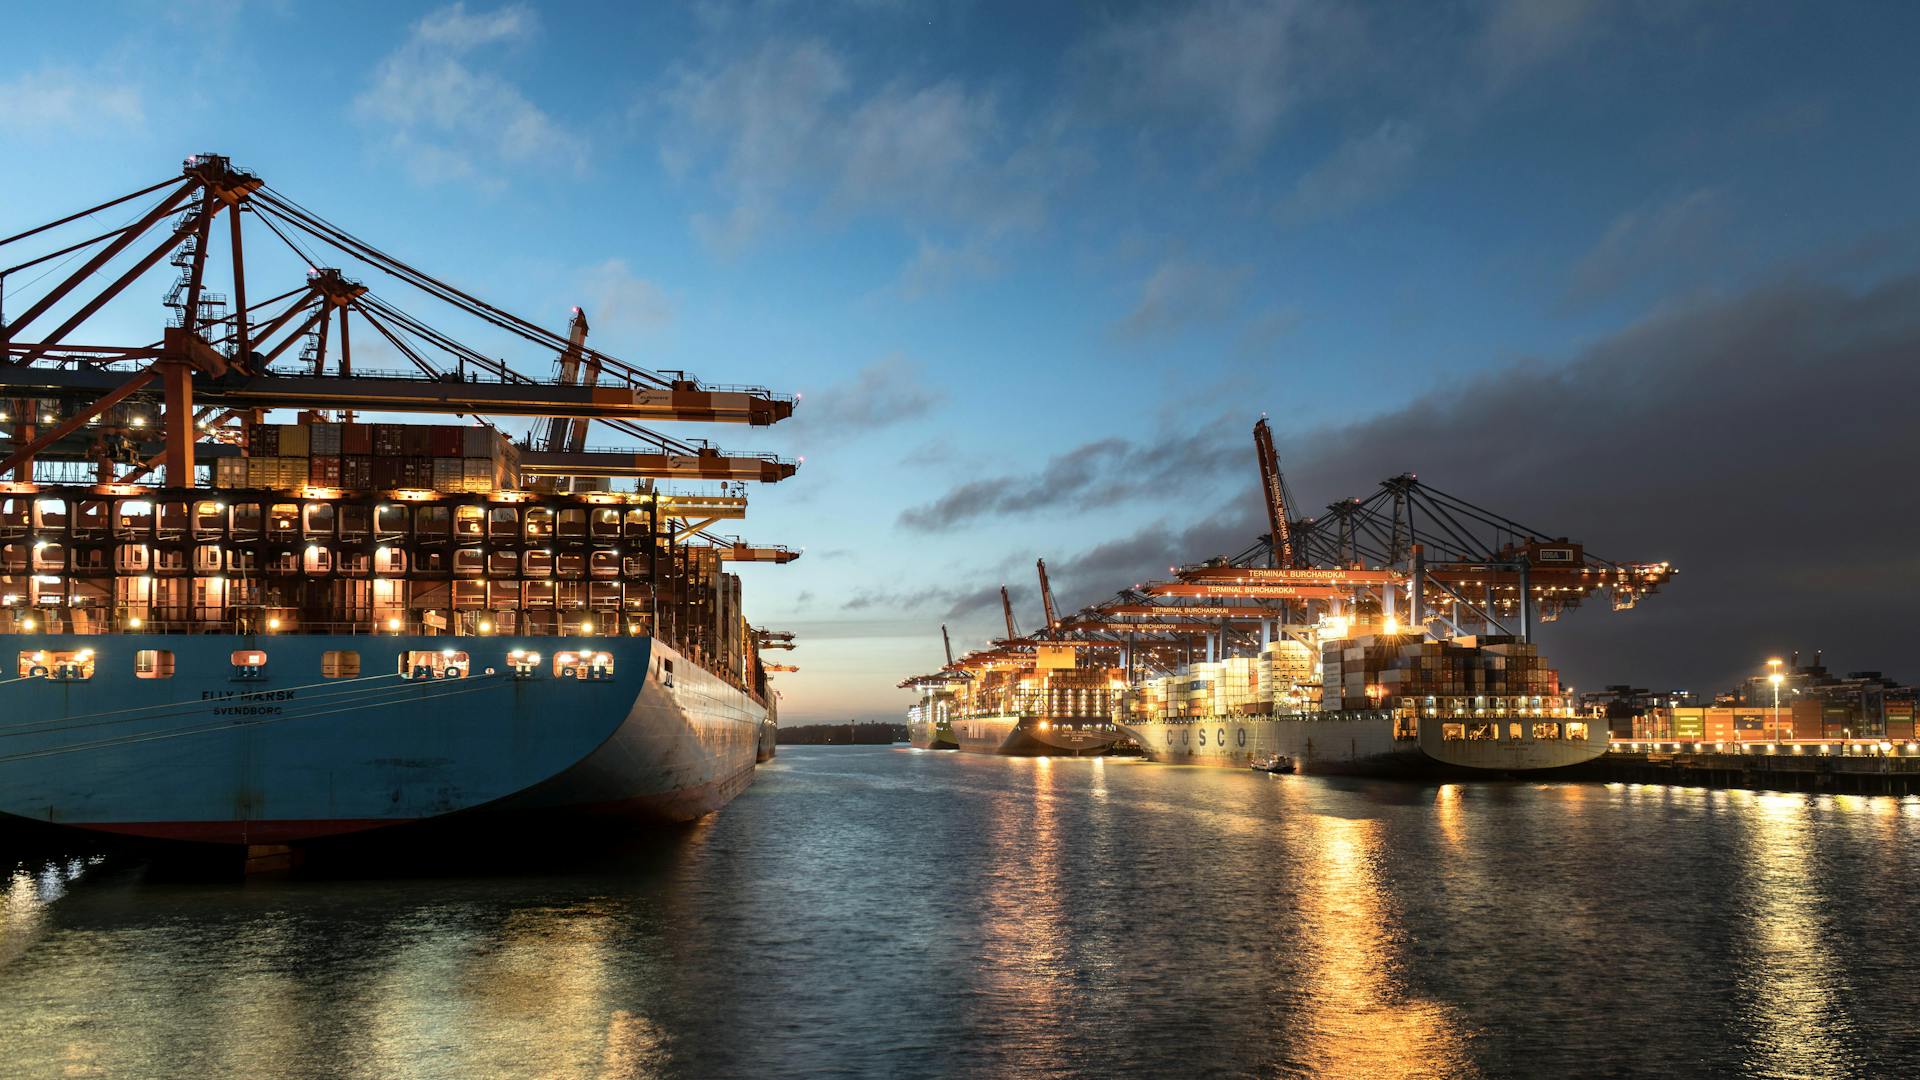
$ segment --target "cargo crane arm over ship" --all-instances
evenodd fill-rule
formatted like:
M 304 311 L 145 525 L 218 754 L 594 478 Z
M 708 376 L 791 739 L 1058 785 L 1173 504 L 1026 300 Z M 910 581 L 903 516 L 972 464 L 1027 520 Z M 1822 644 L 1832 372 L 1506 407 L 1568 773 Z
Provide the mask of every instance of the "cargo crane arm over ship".
M 1253 434 L 1262 481 L 1264 500 L 1270 527 L 1269 539 L 1276 566 L 1291 567 L 1296 564 L 1289 517 L 1293 501 L 1286 487 L 1268 420 L 1264 416 L 1254 425 Z
M 1045 629 L 1050 632 L 1056 630 L 1059 624 L 1044 559 L 1038 559 L 1036 565 L 1045 621 Z
M 151 360 L 159 366 L 168 407 L 166 463 L 171 480 L 191 475 L 194 434 L 211 426 L 191 399 L 195 393 L 232 414 L 277 408 L 514 415 L 564 419 L 562 436 L 550 453 L 582 453 L 587 422 L 597 419 L 664 445 L 632 420 L 772 423 L 791 415 L 795 400 L 755 387 L 709 387 L 681 372 L 654 373 L 586 346 L 583 316 L 565 338 L 417 269 L 321 218 L 219 155 L 188 157 L 180 178 L 142 188 L 92 208 L 0 239 L 1 250 L 97 212 L 165 190 L 161 198 L 125 226 L 0 269 L 0 289 L 7 274 L 61 257 L 89 257 L 8 320 L 0 291 L 0 391 L 86 403 L 84 421 L 105 412 L 99 401 L 137 372 L 112 367 Z M 525 376 L 408 315 L 330 266 L 302 241 L 319 243 L 513 337 L 563 352 L 587 377 L 548 383 Z M 72 333 L 171 253 L 181 274 L 166 301 L 178 314 L 162 340 L 142 347 L 69 344 Z M 305 286 L 249 305 L 242 219 L 249 216 L 274 234 L 306 267 Z M 369 327 L 420 370 L 417 375 L 379 378 L 352 369 L 353 326 Z M 233 312 L 222 315 L 227 298 L 206 289 L 213 223 L 224 210 L 231 226 Z M 624 463 L 567 461 L 628 475 L 683 474 L 687 465 L 642 458 Z M 785 463 L 762 461 L 729 468 L 729 476 L 764 480 L 791 471 Z M 133 263 L 91 296 L 74 303 L 82 285 L 125 255 Z M 305 374 L 276 374 L 272 364 L 304 339 Z M 452 356 L 460 370 L 443 374 L 425 360 L 430 349 Z M 47 329 L 40 325 L 63 303 L 78 308 Z M 15 452 L 38 436 L 29 431 L 17 433 Z M 329 349 L 337 350 L 337 373 L 328 372 Z M 715 463 L 703 460 L 692 468 L 711 472 Z M 19 476 L 30 478 L 31 454 Z

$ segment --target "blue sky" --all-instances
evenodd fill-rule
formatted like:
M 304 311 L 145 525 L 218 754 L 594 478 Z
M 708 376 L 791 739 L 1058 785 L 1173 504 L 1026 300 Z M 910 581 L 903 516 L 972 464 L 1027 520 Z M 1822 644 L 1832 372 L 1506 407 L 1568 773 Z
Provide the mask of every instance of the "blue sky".
M 1092 600 L 1169 562 L 1241 547 L 1260 531 L 1249 426 L 1270 412 L 1298 495 L 1320 505 L 1404 470 L 1622 558 L 1673 559 L 1683 572 L 1672 593 L 1625 617 L 1587 610 L 1545 639 L 1576 681 L 1717 682 L 1775 650 L 1846 647 L 1841 665 L 1920 675 L 1887 584 L 1920 568 L 1894 550 L 1910 497 L 1873 488 L 1859 460 L 1908 461 L 1915 441 L 1892 401 L 1910 389 L 1902 298 L 1915 264 L 1914 9 L 1906 5 L 1533 2 L 1089 4 L 327 5 L 182 2 L 21 7 L 9 14 L 10 62 L 0 74 L 0 232 L 163 178 L 190 151 L 223 151 L 330 220 L 519 313 L 561 328 L 573 303 L 587 308 L 597 345 L 635 363 L 804 393 L 797 420 L 775 428 L 672 431 L 807 457 L 795 480 L 757 491 L 744 536 L 808 549 L 793 566 L 745 568 L 751 617 L 801 634 L 782 704 L 789 722 L 895 713 L 900 676 L 937 665 L 941 621 L 967 646 L 996 631 L 998 584 L 1020 586 L 1033 622 L 1032 559 L 1044 555 L 1071 602 Z M 1869 413 L 1809 403 L 1805 380 L 1826 369 L 1860 374 Z M 1761 345 L 1806 341 L 1741 375 L 1723 329 L 1766 325 Z M 1812 528 L 1859 545 L 1823 577 L 1789 535 Z M 1896 506 L 1840 526 L 1827 499 Z M 1812 467 L 1843 489 L 1787 481 L 1789 468 Z M 1753 576 L 1770 574 L 1784 591 L 1758 597 Z M 499 347 L 525 371 L 551 361 Z M 1823 439 L 1865 425 L 1859 447 Z M 1731 635 L 1724 612 L 1753 611 Z

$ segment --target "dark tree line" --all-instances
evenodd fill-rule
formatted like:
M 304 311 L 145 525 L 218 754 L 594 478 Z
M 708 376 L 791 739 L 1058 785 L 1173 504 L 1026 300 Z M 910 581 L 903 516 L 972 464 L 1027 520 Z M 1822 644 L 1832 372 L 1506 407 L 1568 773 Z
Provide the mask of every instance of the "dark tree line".
M 821 724 L 791 727 L 783 726 L 778 729 L 778 743 L 784 745 L 809 745 L 888 744 L 907 740 L 906 726 L 902 724 L 870 722 L 865 723 Z

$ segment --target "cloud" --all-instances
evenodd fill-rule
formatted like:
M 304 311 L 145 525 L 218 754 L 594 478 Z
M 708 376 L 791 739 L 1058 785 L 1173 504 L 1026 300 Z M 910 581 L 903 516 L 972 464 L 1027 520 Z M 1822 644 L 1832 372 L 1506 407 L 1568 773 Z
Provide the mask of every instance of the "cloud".
M 917 299 L 946 290 L 962 282 L 988 277 L 998 271 L 998 261 L 975 241 L 949 246 L 931 242 L 923 238 L 919 242 L 915 256 L 902 270 L 896 283 L 896 291 L 905 299 Z
M 1596 32 L 1608 10 L 1599 0 L 1490 0 L 1477 45 L 1478 56 L 1490 79 L 1499 84 L 1550 61 Z
M 355 99 L 355 113 L 364 121 L 384 131 L 388 149 L 406 163 L 415 180 L 426 185 L 465 180 L 489 188 L 501 187 L 500 169 L 536 165 L 580 172 L 587 161 L 587 144 L 530 101 L 516 85 L 496 73 L 495 63 L 474 63 L 471 54 L 494 46 L 523 44 L 538 33 L 537 15 L 519 3 L 490 12 L 469 13 L 462 2 L 434 11 L 414 24 L 406 40 L 381 61 L 369 86 Z
M 1340 216 L 1354 207 L 1380 199 L 1393 193 L 1404 183 L 1425 138 L 1419 129 L 1404 122 L 1389 119 L 1368 133 L 1345 140 L 1329 156 L 1300 177 L 1282 203 L 1279 213 L 1283 221 L 1296 224 Z
M 1059 599 L 1067 610 L 1076 610 L 1109 597 L 1122 589 L 1167 577 L 1169 567 L 1216 555 L 1234 555 L 1250 546 L 1268 531 L 1263 509 L 1258 504 L 1256 491 L 1229 502 L 1199 522 L 1181 527 L 1165 521 L 1152 522 L 1129 534 L 1102 543 L 1049 565 Z
M 899 78 L 880 85 L 862 85 L 842 55 L 823 40 L 768 41 L 750 52 L 703 66 L 681 66 L 671 73 L 662 92 L 635 112 L 665 112 L 662 157 L 671 172 L 691 182 L 712 181 L 727 205 L 695 215 L 694 227 L 702 240 L 721 253 L 736 253 L 781 220 L 791 203 L 801 214 L 890 215 L 903 220 L 945 222 L 994 233 L 1037 225 L 1059 161 L 1046 142 L 1052 129 L 1037 124 L 1024 134 L 1009 131 L 996 94 L 950 79 L 922 82 Z
M 921 367 L 898 353 L 864 366 L 845 379 L 825 389 L 807 393 L 786 429 L 813 446 L 861 437 L 872 432 L 924 416 L 939 404 L 943 397 L 942 391 L 928 384 Z
M 924 532 L 946 531 L 982 518 L 1016 516 L 1046 509 L 1088 509 L 1115 505 L 1169 490 L 1174 485 L 1191 486 L 1234 466 L 1251 469 L 1251 451 L 1243 438 L 1230 437 L 1227 425 L 1212 424 L 1190 433 L 1172 434 L 1147 443 L 1114 436 L 1084 443 L 1054 457 L 1033 474 L 1001 476 L 962 483 L 932 502 L 908 508 L 899 515 L 898 522 L 903 528 Z
M 1271 351 L 1278 343 L 1295 333 L 1306 320 L 1305 313 L 1290 304 L 1267 308 L 1248 320 L 1242 328 L 1238 342 L 1240 348 L 1247 354 L 1264 359 L 1268 358 Z
M 0 82 L 0 132 L 18 136 L 57 134 L 63 138 L 119 132 L 140 127 L 146 119 L 146 106 L 138 86 L 64 67 L 51 67 L 21 74 L 9 81 Z
M 1141 17 L 1116 22 L 1091 39 L 1078 58 L 1113 111 L 1123 115 L 1147 112 L 1158 117 L 1195 121 L 1217 132 L 1242 151 L 1257 151 L 1269 141 L 1286 115 L 1342 69 L 1358 38 L 1356 21 L 1336 5 L 1300 0 L 1214 0 L 1196 5 L 1176 7 L 1147 5 Z
M 584 306 L 590 323 L 641 332 L 656 331 L 670 324 L 675 316 L 675 302 L 657 283 L 634 274 L 624 259 L 610 258 L 582 272 L 580 284 L 585 301 Z
M 1171 259 L 1159 265 L 1143 284 L 1134 307 L 1111 328 L 1115 337 L 1138 340 L 1170 335 L 1191 324 L 1215 321 L 1232 309 L 1251 271 L 1245 266 L 1224 267 L 1181 259 Z
M 1577 304 L 1603 300 L 1641 282 L 1669 283 L 1716 263 L 1718 243 L 1731 216 L 1726 194 L 1718 188 L 1700 188 L 1637 207 L 1617 215 L 1594 246 L 1573 268 L 1567 298 Z
M 865 589 L 858 591 L 840 606 L 842 611 L 864 611 L 879 610 L 901 614 L 936 612 L 939 618 L 951 621 L 990 611 L 998 618 L 1003 618 L 1000 597 L 1000 583 L 975 586 L 957 585 L 895 590 L 883 589 Z M 1014 584 L 1008 584 L 1009 602 L 1014 606 L 1017 625 L 1020 620 L 1020 609 L 1030 601 L 1037 603 L 1037 588 Z M 1004 633 L 1003 621 L 995 631 L 996 636 Z

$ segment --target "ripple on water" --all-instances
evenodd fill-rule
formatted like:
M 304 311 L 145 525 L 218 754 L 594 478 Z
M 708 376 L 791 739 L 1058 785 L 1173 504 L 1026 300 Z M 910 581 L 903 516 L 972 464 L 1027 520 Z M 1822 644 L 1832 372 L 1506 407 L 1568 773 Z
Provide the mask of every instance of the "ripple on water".
M 42 854 L 0 861 L 0 1017 L 11 1076 L 1034 1076 L 1889 1075 L 1915 1072 L 1920 992 L 1910 974 L 1920 801 L 1720 792 L 1632 785 L 1374 784 L 1093 760 L 1014 760 L 881 749 L 788 748 L 742 799 L 697 827 L 584 862 L 493 863 L 427 875 L 241 883 L 165 880 L 112 861 Z

